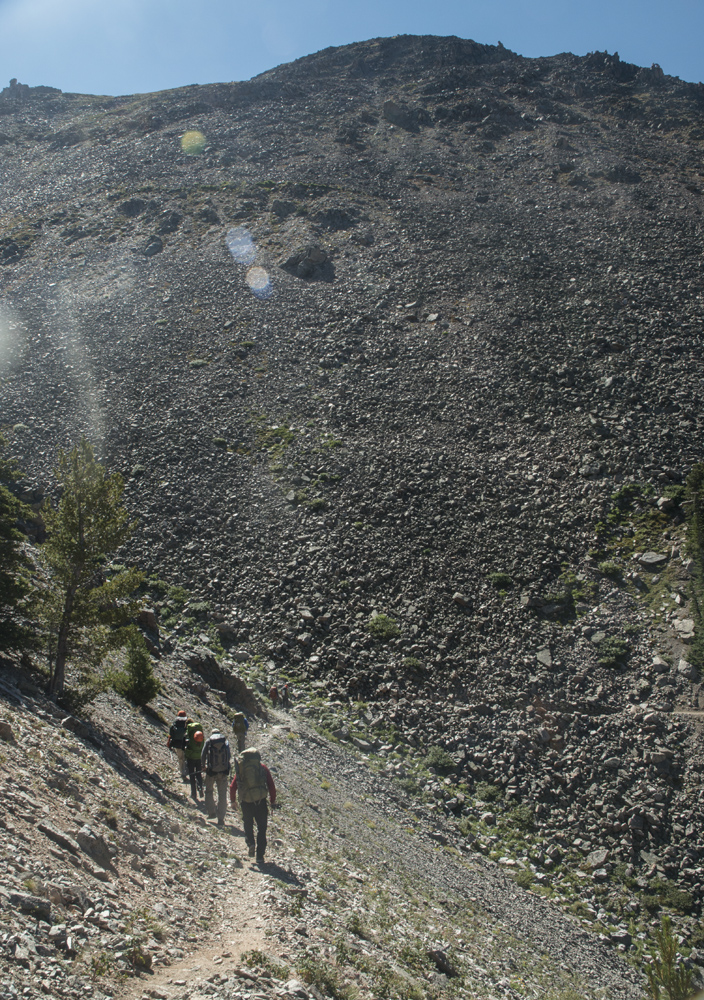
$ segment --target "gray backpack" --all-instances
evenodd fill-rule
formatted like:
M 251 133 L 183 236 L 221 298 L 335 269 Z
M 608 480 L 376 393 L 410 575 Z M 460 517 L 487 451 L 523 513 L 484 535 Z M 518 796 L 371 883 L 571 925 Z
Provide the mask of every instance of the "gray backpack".
M 229 773 L 230 769 L 230 748 L 229 743 L 226 737 L 218 733 L 212 735 L 209 741 L 206 763 L 206 767 L 207 771 L 214 774 L 221 773 Z

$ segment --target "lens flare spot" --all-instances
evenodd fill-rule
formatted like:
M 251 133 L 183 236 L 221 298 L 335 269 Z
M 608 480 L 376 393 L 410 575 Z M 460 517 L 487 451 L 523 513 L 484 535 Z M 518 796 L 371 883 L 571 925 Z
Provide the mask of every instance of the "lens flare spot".
M 182 151 L 187 154 L 192 155 L 198 155 L 202 153 L 206 144 L 206 136 L 201 132 L 194 129 L 183 134 L 180 141 Z
M 245 281 L 256 298 L 265 299 L 272 295 L 273 287 L 268 272 L 263 268 L 259 266 L 253 266 L 247 271 Z
M 251 235 L 245 226 L 231 228 L 226 235 L 226 242 L 229 250 L 234 259 L 239 262 L 245 264 L 249 264 L 254 262 L 256 255 L 256 248 Z

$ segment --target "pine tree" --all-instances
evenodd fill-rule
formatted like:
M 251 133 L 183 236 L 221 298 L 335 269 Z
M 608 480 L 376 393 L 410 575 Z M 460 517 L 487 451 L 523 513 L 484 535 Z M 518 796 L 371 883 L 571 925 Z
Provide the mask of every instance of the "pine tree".
M 16 480 L 18 471 L 11 462 L 0 457 L 0 649 L 23 644 L 28 636 L 18 620 L 18 613 L 30 589 L 27 574 L 30 563 L 22 548 L 25 537 L 16 527 L 18 518 L 29 511 L 12 493 L 7 486 Z M 6 439 L 0 434 L 0 454 L 7 447 Z
M 160 691 L 160 683 L 154 674 L 150 656 L 145 644 L 143 636 L 135 629 L 129 640 L 127 647 L 126 678 L 124 685 L 120 690 L 127 697 L 136 704 L 142 706 L 146 705 Z
M 57 507 L 47 506 L 44 515 L 48 535 L 40 554 L 48 573 L 49 585 L 41 601 L 41 613 L 47 632 L 50 673 L 49 693 L 58 695 L 64 691 L 66 662 L 72 654 L 98 664 L 109 648 L 123 644 L 126 634 L 124 630 L 138 609 L 130 596 L 143 580 L 143 574 L 135 569 L 123 570 L 108 578 L 105 571 L 106 556 L 115 551 L 129 536 L 135 527 L 122 503 L 123 483 L 119 474 L 109 475 L 95 458 L 90 443 L 85 438 L 67 454 L 61 451 L 55 474 L 63 490 Z

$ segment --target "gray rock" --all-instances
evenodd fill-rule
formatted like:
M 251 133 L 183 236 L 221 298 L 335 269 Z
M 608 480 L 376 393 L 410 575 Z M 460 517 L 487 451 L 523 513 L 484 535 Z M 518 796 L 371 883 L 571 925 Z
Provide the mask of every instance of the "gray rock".
M 89 826 L 85 825 L 76 833 L 76 840 L 82 849 L 86 853 L 103 868 L 110 866 L 112 858 L 109 847 L 102 835 L 96 834 Z
M 677 670 L 680 675 L 692 681 L 698 677 L 698 672 L 695 666 L 684 659 L 680 659 Z
M 320 247 L 316 245 L 306 245 L 298 248 L 280 265 L 282 269 L 302 278 L 311 278 L 321 273 L 329 260 L 327 253 Z
M 610 933 L 609 937 L 612 943 L 618 945 L 630 946 L 632 942 L 631 936 L 626 929 L 620 928 Z
M 360 738 L 354 736 L 350 737 L 350 742 L 361 751 L 367 753 L 371 752 L 374 748 L 374 744 Z
M 639 558 L 639 562 L 645 569 L 654 570 L 662 568 L 668 562 L 668 555 L 649 551 L 642 554 Z
M 42 832 L 50 839 L 66 850 L 76 855 L 80 853 L 81 849 L 79 845 L 75 839 L 47 823 L 41 822 L 37 824 L 37 828 Z
M 0 739 L 1 739 L 7 742 L 14 743 L 15 739 L 11 725 L 9 723 L 2 721 L 0 724 Z
M 395 126 L 409 130 L 413 129 L 415 122 L 415 117 L 412 110 L 399 104 L 392 100 L 386 100 L 383 105 L 382 112 L 384 119 Z
M 300 1000 L 306 1000 L 310 995 L 308 991 L 300 981 L 296 979 L 291 979 L 286 982 L 283 987 L 281 992 L 283 996 L 289 997 L 300 998 Z
M 537 661 L 547 668 L 550 669 L 553 663 L 552 656 L 549 648 L 546 647 L 539 650 L 536 654 Z
M 296 211 L 297 207 L 295 202 L 275 198 L 271 205 L 271 209 L 272 213 L 282 219 L 283 219 L 291 215 Z
M 49 899 L 29 894 L 19 893 L 15 892 L 10 894 L 10 903 L 22 911 L 40 919 L 50 922 L 51 916 L 51 904 Z
M 608 849 L 596 849 L 586 856 L 585 862 L 591 869 L 600 869 L 606 864 L 610 856 L 610 853 Z
M 690 618 L 676 620 L 675 625 L 674 626 L 679 638 L 684 642 L 688 642 L 693 639 L 695 631 L 695 624 L 694 620 Z
M 139 612 L 137 619 L 138 622 L 142 627 L 158 634 L 159 629 L 156 614 L 152 608 L 142 608 Z
M 163 249 L 163 242 L 160 237 L 154 235 L 148 242 L 143 251 L 144 257 L 150 257 L 160 253 Z

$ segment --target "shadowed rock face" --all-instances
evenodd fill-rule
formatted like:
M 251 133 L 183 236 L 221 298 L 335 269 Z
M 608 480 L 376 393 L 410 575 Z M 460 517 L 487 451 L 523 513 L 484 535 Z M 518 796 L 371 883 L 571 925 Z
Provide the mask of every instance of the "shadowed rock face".
M 702 88 L 598 54 L 532 59 L 458 38 L 399 37 L 327 50 L 248 81 L 119 98 L 64 94 L 42 87 L 0 95 L 0 176 L 5 214 L 0 225 L 1 412 L 31 489 L 49 489 L 54 450 L 86 432 L 127 481 L 127 498 L 141 525 L 123 556 L 206 599 L 225 639 L 307 679 L 323 677 L 333 695 L 381 700 L 397 726 L 441 733 L 465 752 L 467 722 L 446 723 L 446 698 L 465 706 L 477 733 L 496 730 L 496 711 L 519 743 L 520 710 L 538 700 L 559 713 L 543 724 L 537 745 L 563 748 L 573 716 L 615 713 L 648 697 L 652 637 L 634 594 L 596 570 L 594 526 L 611 510 L 610 495 L 631 479 L 650 483 L 659 536 L 643 544 L 671 562 L 682 511 L 654 506 L 702 455 Z M 641 631 L 630 641 L 630 672 L 620 673 L 590 634 L 617 639 L 628 622 Z M 387 613 L 399 628 L 382 643 L 363 628 L 373 610 Z M 657 706 L 693 691 L 678 678 L 652 695 Z M 420 721 L 410 702 L 424 690 L 431 696 Z M 604 603 L 608 621 L 574 617 Z

